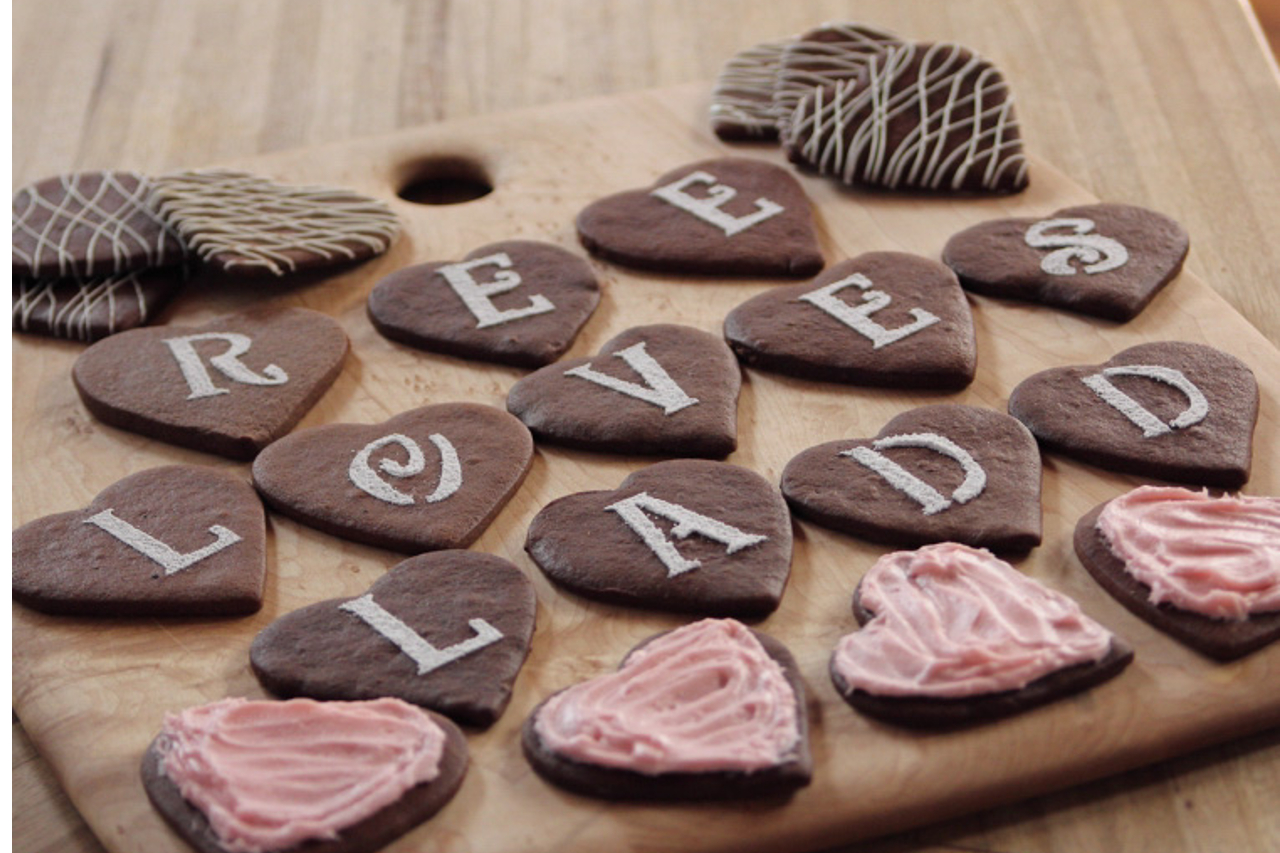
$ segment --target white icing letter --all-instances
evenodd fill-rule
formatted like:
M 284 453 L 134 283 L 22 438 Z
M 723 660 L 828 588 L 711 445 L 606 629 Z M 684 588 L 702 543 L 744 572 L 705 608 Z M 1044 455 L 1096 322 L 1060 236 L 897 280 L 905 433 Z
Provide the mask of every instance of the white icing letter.
M 872 282 L 862 274 L 856 273 L 848 277 L 803 295 L 798 299 L 808 302 L 824 311 L 873 342 L 873 349 L 879 349 L 904 338 L 938 322 L 940 318 L 921 308 L 911 308 L 910 313 L 914 319 L 912 323 L 890 330 L 872 320 L 870 315 L 891 304 L 891 297 L 882 291 L 870 290 Z M 836 293 L 850 286 L 861 288 L 863 304 L 854 307 L 836 297 Z
M 209 363 L 216 368 L 227 378 L 240 383 L 262 386 L 279 385 L 288 382 L 288 377 L 284 370 L 273 364 L 266 366 L 261 374 L 257 374 L 240 361 L 239 357 L 249 350 L 252 342 L 248 336 L 236 333 L 205 333 L 164 340 L 177 362 L 191 390 L 188 400 L 230 393 L 228 389 L 216 387 L 193 345 L 195 341 L 216 340 L 226 341 L 228 349 L 221 354 L 210 358 Z
M 674 577 L 697 568 L 701 565 L 700 561 L 687 559 L 681 555 L 675 546 L 647 516 L 646 511 L 677 523 L 670 534 L 680 540 L 696 533 L 725 545 L 727 554 L 731 555 L 744 548 L 766 540 L 764 535 L 750 534 L 728 524 L 642 492 L 605 507 L 606 511 L 616 512 L 634 533 L 638 535 L 668 569 L 668 577 Z
M 518 272 L 510 269 L 512 262 L 506 253 L 497 253 L 486 257 L 440 267 L 436 272 L 444 278 L 477 320 L 476 329 L 482 329 L 530 316 L 555 311 L 555 305 L 539 293 L 531 297 L 526 307 L 500 310 L 492 303 L 491 298 L 514 289 L 523 283 Z M 483 284 L 477 283 L 470 273 L 474 268 L 491 265 L 502 268 L 494 274 L 492 281 Z
M 756 212 L 742 217 L 734 217 L 720 208 L 738 194 L 734 188 L 717 182 L 715 176 L 703 171 L 695 171 L 672 183 L 653 190 L 651 194 L 673 205 L 722 230 L 730 237 L 758 223 L 783 212 L 784 208 L 770 200 L 761 197 L 755 200 Z M 685 188 L 696 183 L 709 185 L 705 198 L 694 197 L 685 192 Z
M 1057 248 L 1042 259 L 1040 268 L 1045 272 L 1054 275 L 1074 275 L 1076 271 L 1070 262 L 1073 257 L 1080 261 L 1086 274 L 1095 274 L 1118 268 L 1126 263 L 1129 256 L 1126 248 L 1116 240 L 1096 234 L 1090 234 L 1096 225 L 1092 220 L 1084 218 L 1060 218 L 1037 222 L 1028 229 L 1024 238 L 1027 245 L 1036 248 Z M 1071 228 L 1073 233 L 1056 235 L 1044 233 L 1055 228 Z
M 874 441 L 871 448 L 857 447 L 841 452 L 841 456 L 849 456 L 881 476 L 895 488 L 920 504 L 925 515 L 932 515 L 947 509 L 954 503 L 965 504 L 981 494 L 987 484 L 985 471 L 968 452 L 947 438 L 933 433 L 892 435 Z M 913 447 L 931 450 L 954 460 L 960 465 L 965 475 L 964 480 L 948 499 L 931 486 L 877 451 L 898 447 Z
M 87 524 L 93 524 L 162 566 L 166 576 L 174 574 L 240 541 L 242 537 L 222 525 L 212 525 L 207 531 L 215 536 L 215 541 L 197 550 L 184 554 L 114 515 L 113 510 L 109 508 L 83 521 Z
M 417 664 L 417 675 L 422 676 L 502 639 L 503 634 L 483 619 L 477 618 L 468 620 L 469 627 L 477 634 L 473 637 L 442 649 L 437 648 L 402 621 L 375 602 L 369 593 L 339 606 L 340 610 L 351 613 L 361 619 L 379 634 L 392 643 Z
M 689 396 L 679 387 L 662 366 L 646 353 L 646 343 L 642 341 L 612 354 L 622 359 L 646 381 L 647 385 L 641 385 L 597 372 L 588 363 L 565 371 L 564 375 L 579 377 L 659 407 L 667 416 L 698 403 L 698 399 Z
M 1207 416 L 1209 409 L 1208 401 L 1198 387 L 1179 370 L 1162 366 L 1142 365 L 1131 365 L 1104 369 L 1101 373 L 1084 377 L 1080 380 L 1100 397 L 1143 431 L 1144 438 L 1152 438 L 1199 423 Z M 1114 386 L 1108 379 L 1113 376 L 1138 376 L 1168 384 L 1182 392 L 1189 401 L 1187 408 L 1173 420 L 1166 424 L 1135 400 Z
M 415 476 L 425 471 L 425 458 L 419 445 L 412 438 L 399 434 L 390 434 L 369 443 L 356 454 L 349 466 L 348 473 L 353 484 L 371 496 L 388 503 L 403 506 L 414 504 L 412 495 L 401 492 L 382 479 L 369 464 L 372 454 L 380 448 L 396 443 L 404 448 L 408 455 L 406 462 L 400 463 L 386 457 L 378 462 L 378 468 L 387 475 L 398 478 Z M 440 502 L 455 493 L 463 485 L 461 468 L 455 447 L 441 434 L 432 434 L 428 437 L 441 454 L 441 471 L 439 483 L 431 495 L 424 498 L 425 503 Z

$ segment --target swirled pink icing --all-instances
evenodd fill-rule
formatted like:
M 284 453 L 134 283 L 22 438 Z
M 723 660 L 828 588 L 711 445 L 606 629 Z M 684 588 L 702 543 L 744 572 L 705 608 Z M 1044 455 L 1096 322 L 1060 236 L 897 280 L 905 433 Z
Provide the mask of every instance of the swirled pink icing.
M 754 771 L 783 763 L 793 754 L 800 739 L 796 696 L 779 665 L 745 626 L 732 619 L 706 619 L 665 634 L 631 653 L 618 671 L 574 685 L 552 696 L 540 709 L 533 726 L 545 747 L 573 760 L 652 774 L 675 772 Z
M 1126 572 L 1151 589 L 1148 600 L 1156 605 L 1163 602 L 1216 619 L 1243 620 L 1251 614 L 1280 610 L 1280 498 L 1241 495 L 1213 498 L 1206 493 L 1173 487 L 1142 486 L 1109 502 L 1098 517 L 1098 528 L 1113 553 L 1124 562 Z
M 357 702 L 319 702 L 311 700 L 265 701 L 226 699 L 166 716 L 161 734 L 162 772 L 177 786 L 183 797 L 205 815 L 221 846 L 231 853 L 264 853 L 289 847 L 309 839 L 327 839 L 400 798 L 408 789 L 436 778 L 445 742 L 445 732 L 421 710 L 396 698 Z
M 1108 651 L 1113 635 L 1084 614 L 1073 600 L 1030 579 L 986 551 L 950 542 L 882 556 L 861 580 L 859 601 L 874 616 L 864 627 L 838 641 L 831 664 L 851 686 L 880 696 L 963 697 L 1018 689 L 1064 667 L 1100 660 Z

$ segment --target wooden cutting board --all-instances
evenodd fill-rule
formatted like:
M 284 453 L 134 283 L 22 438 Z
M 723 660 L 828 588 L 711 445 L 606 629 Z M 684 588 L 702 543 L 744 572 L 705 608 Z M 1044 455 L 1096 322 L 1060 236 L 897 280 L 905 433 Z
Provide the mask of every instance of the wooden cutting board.
M 827 659 L 838 638 L 856 627 L 848 606 L 855 583 L 884 549 L 798 521 L 792 579 L 779 611 L 757 625 L 793 650 L 809 686 L 816 773 L 813 783 L 787 802 L 658 807 L 611 804 L 564 794 L 535 777 L 519 752 L 519 725 L 538 700 L 563 686 L 612 669 L 638 640 L 687 620 L 582 601 L 551 586 L 521 550 L 528 521 L 549 500 L 579 490 L 610 488 L 654 459 L 539 448 L 528 480 L 473 548 L 510 558 L 533 578 L 539 601 L 537 633 L 509 710 L 491 730 L 469 736 L 474 765 L 456 800 L 388 850 L 807 850 L 852 840 L 1067 786 L 1280 723 L 1280 644 L 1228 665 L 1212 663 L 1146 626 L 1096 587 L 1072 555 L 1070 531 L 1085 510 L 1140 483 L 1052 456 L 1045 459 L 1043 498 L 1045 541 L 1018 568 L 1077 599 L 1089 614 L 1132 642 L 1138 658 L 1121 677 L 1094 690 L 1010 720 L 957 733 L 921 735 L 870 722 L 844 705 L 827 678 Z M 454 259 L 487 242 L 518 237 L 547 240 L 580 252 L 572 225 L 578 209 L 605 194 L 638 186 L 687 161 L 733 153 L 786 162 L 774 146 L 724 146 L 705 130 L 706 87 L 702 84 L 442 124 L 403 133 L 230 164 L 288 182 L 347 186 L 391 201 L 406 231 L 388 255 L 333 277 L 224 286 L 197 280 L 162 319 L 187 325 L 257 303 L 307 306 L 339 319 L 353 342 L 342 376 L 300 425 L 375 421 L 427 403 L 467 400 L 500 406 L 522 371 L 426 354 L 390 343 L 374 332 L 365 314 L 366 295 L 379 278 L 410 263 Z M 326 597 L 357 595 L 402 558 L 387 551 L 357 546 L 271 515 L 267 601 L 255 617 L 230 620 L 96 620 L 48 617 L 14 606 L 14 708 L 93 830 L 111 851 L 167 851 L 180 845 L 146 801 L 138 776 L 139 759 L 167 712 L 229 696 L 264 696 L 249 669 L 247 651 L 253 636 L 277 616 Z M 728 459 L 775 481 L 791 456 L 821 441 L 872 435 L 891 417 L 917 405 L 946 401 L 1002 409 L 1018 381 L 1045 367 L 1099 361 L 1139 341 L 1182 340 L 1211 343 L 1245 360 L 1257 375 L 1263 396 L 1249 494 L 1280 494 L 1280 353 L 1200 280 L 1183 272 L 1138 319 L 1122 326 L 1022 304 L 971 297 L 979 345 L 978 379 L 960 394 L 925 394 L 851 388 L 746 371 L 739 409 L 739 450 Z M 248 467 L 106 427 L 89 417 L 74 392 L 69 371 L 83 345 L 14 336 L 14 524 L 86 505 L 98 491 L 132 472 L 174 462 L 210 465 L 249 476 Z M 805 175 L 828 262 L 872 250 L 904 250 L 936 258 L 949 235 L 984 218 L 1044 213 L 1094 198 L 1044 162 L 1033 160 L 1031 189 L 1016 197 L 954 200 L 853 192 Z M 567 356 L 588 355 L 617 332 L 634 325 L 674 320 L 717 333 L 728 310 L 781 281 L 696 279 L 643 274 L 593 261 L 604 286 L 603 301 Z M 401 201 L 395 192 L 418 176 L 460 171 L 487 176 L 494 192 L 468 203 L 433 207 Z

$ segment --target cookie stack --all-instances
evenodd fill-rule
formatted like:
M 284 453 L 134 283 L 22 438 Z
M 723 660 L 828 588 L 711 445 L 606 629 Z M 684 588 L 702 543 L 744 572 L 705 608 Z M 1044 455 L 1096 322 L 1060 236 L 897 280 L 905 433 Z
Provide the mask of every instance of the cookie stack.
M 862 23 L 831 23 L 786 40 L 766 43 L 743 51 L 725 64 L 713 94 L 710 116 L 712 129 L 722 140 L 779 139 L 793 163 L 853 186 L 954 192 L 1013 193 L 1028 187 L 1028 170 L 1012 95 L 1001 71 L 988 60 L 960 44 L 916 42 Z

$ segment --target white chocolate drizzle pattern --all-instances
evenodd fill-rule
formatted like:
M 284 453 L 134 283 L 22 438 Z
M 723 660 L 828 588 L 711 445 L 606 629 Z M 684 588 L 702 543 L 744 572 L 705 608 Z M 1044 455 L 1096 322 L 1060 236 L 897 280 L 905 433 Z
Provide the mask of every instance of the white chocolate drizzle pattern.
M 181 262 L 186 252 L 179 238 L 146 204 L 152 186 L 145 176 L 131 172 L 107 171 L 68 174 L 21 188 L 13 197 L 13 261 L 21 268 L 28 268 L 35 276 L 107 276 L 132 270 L 171 265 Z
M 902 44 L 901 40 L 893 34 L 868 25 L 851 23 L 828 23 L 804 35 L 787 46 L 782 55 L 773 94 L 774 115 L 780 127 L 786 123 L 803 98 L 816 88 L 833 84 L 839 81 L 856 79 L 864 70 L 872 57 L 882 52 L 887 46 Z
M 176 290 L 184 273 L 177 270 L 171 283 L 158 280 L 153 273 L 147 281 L 148 273 L 130 272 L 106 277 L 15 280 L 13 285 L 12 328 L 19 331 L 46 334 L 53 337 L 88 342 L 148 323 L 161 302 L 167 301 L 168 291 Z
M 305 258 L 337 263 L 383 253 L 400 230 L 398 220 L 386 204 L 345 189 L 316 186 L 286 186 L 246 173 L 221 170 L 202 170 L 156 177 L 150 203 L 163 219 L 174 226 L 187 244 L 206 262 L 213 261 L 227 271 L 266 271 L 280 277 L 312 263 L 302 263 Z
M 766 139 L 776 137 L 776 115 L 774 109 L 775 85 L 783 50 L 793 39 L 784 39 L 760 44 L 737 53 L 722 67 L 714 88 L 709 109 L 711 125 L 718 133 L 732 129 L 744 136 Z
M 1013 97 L 1001 73 L 989 62 L 956 43 L 893 45 L 868 61 L 866 76 L 817 89 L 800 104 L 783 132 L 783 142 L 791 155 L 848 184 L 860 183 L 895 189 L 1018 191 L 1027 185 L 1027 163 L 1021 144 Z

